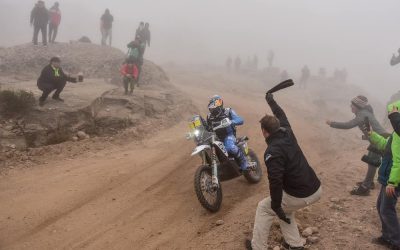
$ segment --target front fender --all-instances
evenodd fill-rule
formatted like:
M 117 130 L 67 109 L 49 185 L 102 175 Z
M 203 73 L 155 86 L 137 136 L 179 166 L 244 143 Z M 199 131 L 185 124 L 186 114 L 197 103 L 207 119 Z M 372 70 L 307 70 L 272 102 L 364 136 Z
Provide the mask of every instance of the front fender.
M 212 148 L 208 145 L 201 145 L 197 147 L 193 150 L 193 151 L 191 155 L 192 156 L 196 155 L 203 151 L 211 149 Z

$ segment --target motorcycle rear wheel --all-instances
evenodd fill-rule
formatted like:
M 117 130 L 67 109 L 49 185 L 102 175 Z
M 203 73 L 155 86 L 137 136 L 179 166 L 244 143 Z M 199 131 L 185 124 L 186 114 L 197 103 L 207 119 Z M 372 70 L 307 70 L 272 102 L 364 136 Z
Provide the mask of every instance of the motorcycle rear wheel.
M 214 190 L 212 187 L 212 171 L 211 166 L 203 165 L 198 167 L 195 174 L 194 182 L 194 186 L 197 197 L 200 203 L 203 207 L 211 212 L 215 212 L 219 211 L 222 201 L 222 188 L 219 182 L 218 188 Z

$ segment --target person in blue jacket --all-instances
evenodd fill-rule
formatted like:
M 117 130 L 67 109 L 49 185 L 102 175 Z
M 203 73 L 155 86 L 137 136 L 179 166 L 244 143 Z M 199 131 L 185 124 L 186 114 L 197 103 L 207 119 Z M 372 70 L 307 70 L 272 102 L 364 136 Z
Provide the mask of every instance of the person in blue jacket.
M 210 129 L 219 126 L 223 122 L 227 122 L 227 126 L 222 129 L 218 129 L 216 132 L 218 138 L 224 142 L 224 145 L 229 154 L 236 158 L 235 159 L 239 161 L 241 170 L 246 171 L 248 170 L 247 161 L 246 157 L 242 151 L 237 145 L 236 134 L 236 126 L 243 125 L 244 121 L 233 109 L 229 108 L 224 108 L 223 103 L 223 99 L 218 95 L 214 95 L 209 102 L 208 108 L 210 112 L 207 116 L 207 124 Z

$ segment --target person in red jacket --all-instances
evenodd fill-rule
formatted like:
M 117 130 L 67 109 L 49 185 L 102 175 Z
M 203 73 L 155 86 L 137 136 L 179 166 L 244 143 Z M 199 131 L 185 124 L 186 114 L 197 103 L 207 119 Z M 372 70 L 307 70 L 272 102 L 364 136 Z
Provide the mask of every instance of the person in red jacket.
M 61 20 L 61 12 L 59 8 L 59 4 L 58 2 L 54 2 L 56 3 L 50 8 L 49 13 L 49 36 L 48 40 L 50 43 L 54 43 L 58 32 L 58 28 L 60 24 Z
M 129 94 L 128 93 L 128 87 L 130 91 L 130 94 L 132 94 L 134 89 L 134 85 L 137 83 L 138 77 L 139 72 L 137 66 L 132 59 L 127 59 L 125 63 L 122 66 L 120 71 L 123 77 L 124 88 L 125 90 L 125 95 Z

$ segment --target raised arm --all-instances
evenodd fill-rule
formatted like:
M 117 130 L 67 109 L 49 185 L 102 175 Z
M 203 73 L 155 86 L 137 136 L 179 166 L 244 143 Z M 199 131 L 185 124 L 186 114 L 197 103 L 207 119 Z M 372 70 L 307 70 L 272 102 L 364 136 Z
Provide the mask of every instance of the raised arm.
M 281 127 L 290 128 L 291 126 L 287 117 L 284 111 L 283 110 L 277 103 L 274 99 L 272 93 L 271 95 L 270 93 L 266 95 L 266 100 L 271 109 L 271 110 L 276 117 L 277 117 L 280 122 Z

